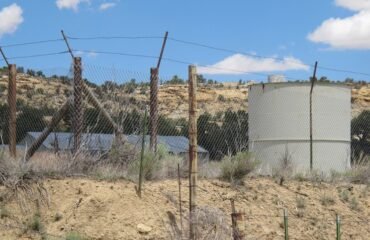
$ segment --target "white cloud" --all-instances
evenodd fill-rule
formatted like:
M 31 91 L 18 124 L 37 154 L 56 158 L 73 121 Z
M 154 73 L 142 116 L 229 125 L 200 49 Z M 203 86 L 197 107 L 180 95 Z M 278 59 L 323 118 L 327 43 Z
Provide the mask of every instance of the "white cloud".
M 71 9 L 75 11 L 79 10 L 78 9 L 79 4 L 85 2 L 89 3 L 90 0 L 56 0 L 56 4 L 59 9 Z
M 369 10 L 370 8 L 370 0 L 336 0 L 335 3 L 338 6 L 349 9 L 350 10 L 354 11 Z
M 102 11 L 106 10 L 110 8 L 112 8 L 116 6 L 116 3 L 112 2 L 106 2 L 108 3 L 103 3 L 99 6 L 99 10 L 103 10 Z
M 23 11 L 21 7 L 20 8 L 17 4 L 13 4 L 11 5 L 3 8 L 0 12 L 0 37 L 1 37 L 5 34 L 10 34 L 15 32 L 20 24 L 23 22 L 23 16 L 22 18 Z
M 95 51 L 91 51 L 87 53 L 87 56 L 91 58 L 94 58 L 98 56 L 98 53 L 94 52 Z
M 244 73 L 250 73 L 267 72 L 276 71 L 299 70 L 307 70 L 310 68 L 306 65 L 303 62 L 293 57 L 286 57 L 281 60 L 270 58 L 261 58 L 243 55 L 241 54 L 234 54 L 212 65 L 202 67 L 198 66 L 198 72 L 202 74 L 229 74 L 236 75 Z
M 308 35 L 308 39 L 314 42 L 327 44 L 335 49 L 370 49 L 370 0 L 336 0 L 336 5 L 352 10 L 357 12 L 353 15 L 345 18 L 331 18 L 324 21 L 321 25 Z
M 90 58 L 94 58 L 98 56 L 98 53 L 97 53 L 93 51 L 76 51 L 75 54 L 76 56 L 80 56 L 81 57 L 85 55 L 86 56 Z

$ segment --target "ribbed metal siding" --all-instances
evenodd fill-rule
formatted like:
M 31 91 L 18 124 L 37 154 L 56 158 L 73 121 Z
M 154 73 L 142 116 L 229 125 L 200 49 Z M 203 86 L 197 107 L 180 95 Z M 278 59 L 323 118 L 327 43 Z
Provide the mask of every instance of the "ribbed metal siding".
M 254 153 L 261 162 L 261 169 L 263 173 L 269 173 L 280 164 L 281 159 L 287 156 L 291 159 L 296 171 L 304 171 L 310 168 L 310 126 L 309 105 L 310 83 L 269 83 L 252 85 L 249 92 L 249 150 Z M 341 85 L 316 84 L 313 91 L 313 168 L 327 173 L 331 170 L 342 171 L 350 167 L 350 139 L 351 103 L 351 91 L 349 87 Z

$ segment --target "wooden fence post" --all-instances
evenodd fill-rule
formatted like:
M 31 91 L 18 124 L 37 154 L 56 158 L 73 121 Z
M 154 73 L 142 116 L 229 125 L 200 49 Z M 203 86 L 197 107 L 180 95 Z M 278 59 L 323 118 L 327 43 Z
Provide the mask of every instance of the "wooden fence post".
M 73 153 L 76 154 L 80 148 L 81 146 L 82 137 L 83 125 L 83 107 L 82 109 L 83 99 L 82 94 L 83 92 L 82 87 L 83 83 L 82 76 L 82 65 L 81 58 L 79 57 L 75 57 L 73 58 L 74 62 L 73 64 L 74 70 L 74 77 L 73 81 L 74 93 L 73 91 L 74 101 L 73 118 L 74 140 L 74 144 Z
M 154 152 L 157 152 L 157 141 L 158 121 L 158 68 L 151 68 L 150 71 L 150 150 Z
M 197 220 L 195 215 L 197 203 L 196 205 L 197 171 L 197 117 L 197 100 L 196 96 L 197 88 L 197 80 L 196 67 L 192 65 L 189 68 L 189 187 L 190 219 L 189 217 L 190 225 L 190 239 L 193 240 L 197 238 Z
M 17 72 L 16 65 L 14 64 L 10 64 L 9 67 L 9 72 L 8 91 L 8 95 L 9 117 L 9 146 L 10 156 L 14 158 L 16 157 L 16 110 L 17 112 L 16 105 L 16 78 Z
M 67 100 L 59 110 L 53 116 L 50 123 L 49 124 L 43 131 L 40 135 L 31 145 L 27 151 L 25 158 L 27 162 L 34 154 L 45 140 L 49 134 L 53 131 L 68 111 L 70 108 L 71 103 L 70 99 L 67 99 Z

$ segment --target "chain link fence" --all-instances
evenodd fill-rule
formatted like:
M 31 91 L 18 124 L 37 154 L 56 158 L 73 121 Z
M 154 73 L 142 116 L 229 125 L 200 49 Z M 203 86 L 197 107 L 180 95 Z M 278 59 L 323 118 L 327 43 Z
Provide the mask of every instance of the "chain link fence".
M 311 83 L 281 83 L 251 84 L 253 82 L 223 83 L 198 75 L 198 154 L 202 159 L 219 160 L 225 156 L 248 150 L 255 153 L 257 158 L 262 161 L 261 172 L 267 169 L 269 174 L 282 162 L 286 164 L 292 163 L 295 169 L 308 169 L 312 167 L 320 171 L 341 170 L 349 168 L 350 164 L 367 162 L 370 151 L 370 107 L 366 104 L 369 98 L 366 84 L 358 85 L 335 84 L 318 82 L 310 95 Z M 146 73 L 96 66 L 75 64 L 68 69 L 51 69 L 40 71 L 18 69 L 17 80 L 17 122 L 16 135 L 17 149 L 21 153 L 31 146 L 66 102 L 70 101 L 68 110 L 37 150 L 55 152 L 65 151 L 74 152 L 80 150 L 103 155 L 111 150 L 117 133 L 122 133 L 126 141 L 136 146 L 140 145 L 144 112 L 150 110 L 150 70 Z M 188 143 L 188 81 L 177 76 L 159 76 L 158 107 L 159 116 L 157 130 L 158 144 L 165 145 L 172 154 L 187 155 Z M 0 91 L 0 124 L 2 148 L 8 148 L 9 140 L 8 69 L 4 68 L 1 72 Z M 146 124 L 146 143 L 150 143 L 151 123 L 149 114 Z
M 333 170 L 342 171 L 354 166 L 368 162 L 370 151 L 370 108 L 367 104 L 368 85 L 354 85 L 332 84 L 317 82 L 314 87 L 309 83 L 249 83 L 241 81 L 237 83 L 222 83 L 199 75 L 197 88 L 198 108 L 198 156 L 201 161 L 217 161 L 240 152 L 252 151 L 260 164 L 256 171 L 281 176 L 285 171 L 310 170 L 311 164 L 316 171 L 329 173 Z M 137 164 L 133 160 L 138 159 L 142 145 L 143 135 L 146 148 L 150 145 L 151 116 L 144 117 L 151 107 L 150 88 L 151 73 L 134 72 L 122 69 L 87 65 L 77 63 L 68 69 L 53 69 L 37 72 L 18 69 L 17 80 L 16 140 L 18 157 L 33 157 L 29 152 L 32 148 L 38 156 L 36 162 L 43 158 L 59 164 L 61 159 L 51 160 L 50 155 L 64 157 L 91 162 L 105 161 L 113 165 L 123 165 L 127 172 L 133 171 L 137 181 Z M 148 166 L 165 152 L 169 155 L 171 164 L 158 166 L 157 172 L 163 169 L 171 173 L 176 178 L 178 165 L 181 176 L 188 176 L 188 167 L 186 161 L 189 149 L 188 122 L 189 101 L 187 80 L 174 76 L 159 76 L 157 136 L 158 148 L 157 155 L 146 153 L 145 161 Z M 301 213 L 300 209 L 288 209 L 289 239 L 325 239 L 336 235 L 336 217 L 327 215 L 319 218 Z M 271 239 L 284 236 L 285 232 L 282 212 L 259 214 L 256 212 L 246 212 L 244 221 L 245 239 Z M 1 147 L 8 152 L 10 142 L 8 92 L 9 72 L 4 68 L 0 81 L 0 115 Z M 353 215 L 342 215 L 341 220 L 342 239 L 361 239 L 360 234 L 352 230 L 361 226 L 361 233 L 369 233 L 367 220 Z M 230 234 L 228 206 L 223 203 L 223 234 Z M 105 168 L 110 175 L 121 173 L 123 168 Z M 202 207 L 204 222 L 209 223 L 210 212 Z M 150 171 L 144 172 L 145 179 L 155 178 Z M 200 195 L 210 193 L 200 188 Z M 104 172 L 100 171 L 100 178 L 104 178 Z M 211 165 L 206 165 L 207 170 L 211 171 Z M 68 168 L 79 167 L 72 164 Z M 216 196 L 214 201 L 222 201 Z M 204 169 L 200 168 L 199 176 Z

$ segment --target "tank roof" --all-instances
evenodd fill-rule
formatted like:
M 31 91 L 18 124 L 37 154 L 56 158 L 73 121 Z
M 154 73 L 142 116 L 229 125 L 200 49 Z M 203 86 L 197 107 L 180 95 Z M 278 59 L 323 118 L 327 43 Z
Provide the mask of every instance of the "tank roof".
M 311 85 L 311 82 L 307 81 L 303 82 L 270 82 L 254 83 L 249 86 L 262 85 Z M 326 86 L 331 86 L 340 87 L 351 88 L 353 87 L 345 83 L 341 83 L 323 82 L 315 82 L 315 85 Z

